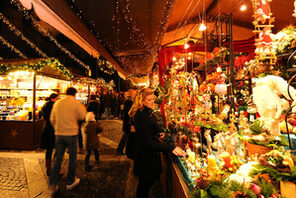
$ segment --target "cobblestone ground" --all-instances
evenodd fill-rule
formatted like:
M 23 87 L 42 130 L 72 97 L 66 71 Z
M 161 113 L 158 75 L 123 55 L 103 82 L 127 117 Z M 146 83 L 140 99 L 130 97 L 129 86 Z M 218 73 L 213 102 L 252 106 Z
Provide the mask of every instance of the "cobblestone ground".
M 71 191 L 65 191 L 66 181 L 66 176 L 68 164 L 68 153 L 65 154 L 62 169 L 65 173 L 60 179 L 58 183 L 60 191 L 57 197 L 81 197 L 90 198 L 94 197 L 107 198 L 131 198 L 135 197 L 135 193 L 137 182 L 137 180 L 132 172 L 132 162 L 123 155 L 117 155 L 116 149 L 122 135 L 122 120 L 102 120 L 101 123 L 104 129 L 104 130 L 99 136 L 100 143 L 99 147 L 100 159 L 100 164 L 94 167 L 91 172 L 85 172 L 84 167 L 84 154 L 78 154 L 77 176 L 81 178 L 81 184 Z M 11 151 L 4 150 L 0 151 L 0 198 L 9 198 L 14 197 L 18 198 L 45 197 L 50 197 L 47 188 L 47 177 L 45 172 L 44 151 L 38 149 L 34 151 Z M 91 156 L 91 164 L 95 163 L 94 156 Z

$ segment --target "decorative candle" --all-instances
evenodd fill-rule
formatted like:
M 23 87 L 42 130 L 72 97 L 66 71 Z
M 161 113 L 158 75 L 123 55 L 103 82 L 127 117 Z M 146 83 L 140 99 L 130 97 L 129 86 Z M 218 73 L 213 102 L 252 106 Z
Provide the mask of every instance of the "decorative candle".
M 208 170 L 214 172 L 217 170 L 216 160 L 214 156 L 213 155 L 209 155 L 207 158 L 208 164 Z

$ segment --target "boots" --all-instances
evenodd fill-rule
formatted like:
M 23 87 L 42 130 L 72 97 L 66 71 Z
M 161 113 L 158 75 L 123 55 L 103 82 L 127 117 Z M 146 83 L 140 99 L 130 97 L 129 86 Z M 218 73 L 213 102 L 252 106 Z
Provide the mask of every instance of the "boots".
M 51 164 L 51 159 L 46 159 L 46 172 L 48 177 L 50 175 L 52 170 L 50 169 L 52 169 Z

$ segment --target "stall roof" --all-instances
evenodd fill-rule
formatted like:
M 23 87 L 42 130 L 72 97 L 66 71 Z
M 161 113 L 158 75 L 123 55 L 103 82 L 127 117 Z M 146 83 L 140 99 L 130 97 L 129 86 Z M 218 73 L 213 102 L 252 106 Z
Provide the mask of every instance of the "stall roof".
M 57 59 L 53 58 L 42 58 L 40 59 L 26 59 L 28 60 L 20 59 L 11 59 L 1 60 L 0 63 L 0 74 L 8 74 L 10 71 L 23 70 L 35 71 L 38 74 L 58 79 L 65 80 L 70 80 L 73 76 L 69 70 L 60 63 Z
M 113 1 L 75 0 L 20 0 L 23 4 L 27 4 L 28 7 L 34 8 L 40 5 L 44 7 L 41 19 L 53 26 L 94 56 L 101 54 L 111 62 L 121 74 L 131 79 L 140 80 L 134 77 L 144 76 L 147 80 L 147 74 L 151 71 L 153 64 L 156 60 L 158 51 L 161 46 L 185 38 L 191 33 L 195 38 L 202 38 L 202 33 L 198 31 L 192 32 L 195 26 L 200 24 L 207 16 L 217 16 L 223 13 L 231 13 L 233 17 L 233 30 L 234 40 L 246 40 L 253 36 L 252 13 L 253 12 L 250 0 L 159 0 L 155 1 L 145 0 L 119 0 Z M 273 31 L 276 32 L 287 25 L 294 24 L 296 20 L 292 17 L 293 9 L 293 1 L 274 0 L 270 3 L 271 11 L 275 19 Z M 244 12 L 240 11 L 240 6 L 245 4 L 247 8 Z M 37 9 L 35 9 L 36 15 L 41 16 Z M 47 16 L 45 10 L 47 10 Z

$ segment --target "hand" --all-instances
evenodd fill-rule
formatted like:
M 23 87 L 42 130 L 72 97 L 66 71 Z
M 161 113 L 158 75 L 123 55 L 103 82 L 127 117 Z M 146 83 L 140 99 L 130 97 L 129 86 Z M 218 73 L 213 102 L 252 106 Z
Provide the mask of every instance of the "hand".
M 172 152 L 173 154 L 177 156 L 181 156 L 184 157 L 185 155 L 185 151 L 184 151 L 179 147 L 175 147 L 173 151 Z

